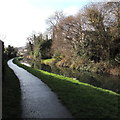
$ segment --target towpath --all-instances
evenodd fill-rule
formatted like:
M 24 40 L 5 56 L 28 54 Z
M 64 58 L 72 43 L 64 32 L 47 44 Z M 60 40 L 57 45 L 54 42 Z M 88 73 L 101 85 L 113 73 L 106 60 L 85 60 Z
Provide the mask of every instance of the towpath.
M 17 66 L 17 65 L 12 62 L 12 60 L 9 60 L 8 63 L 9 66 L 14 72 L 20 81 L 20 83 L 22 95 L 21 101 L 22 105 L 22 118 L 72 118 L 72 116 L 69 112 L 60 102 L 60 101 L 55 94 L 55 93 L 52 92 L 50 88 L 39 79 L 28 72 L 22 68 Z

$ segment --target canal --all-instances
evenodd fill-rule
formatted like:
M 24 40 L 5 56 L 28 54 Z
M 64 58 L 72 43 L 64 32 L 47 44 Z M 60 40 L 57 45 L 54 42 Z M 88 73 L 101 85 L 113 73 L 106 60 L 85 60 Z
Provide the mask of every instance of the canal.
M 51 66 L 43 64 L 42 64 L 41 68 L 42 70 L 57 74 L 62 75 L 68 77 L 73 77 L 71 78 L 76 79 L 80 81 L 81 82 L 87 83 L 92 85 L 98 87 L 114 91 L 115 92 L 120 93 L 120 77 L 107 74 L 100 74 L 94 73 L 83 71 L 74 70 L 69 68 L 65 68 L 61 67 Z
M 84 71 L 82 71 L 74 70 L 69 68 L 57 67 L 54 65 L 51 66 L 43 64 L 42 65 L 38 64 L 37 63 L 34 67 L 38 69 L 39 69 L 53 73 L 61 75 L 68 77 L 72 77 L 71 78 L 79 80 L 81 82 L 87 83 L 92 85 L 98 87 L 106 89 L 111 90 L 120 94 L 120 77 L 107 74 L 101 74 Z

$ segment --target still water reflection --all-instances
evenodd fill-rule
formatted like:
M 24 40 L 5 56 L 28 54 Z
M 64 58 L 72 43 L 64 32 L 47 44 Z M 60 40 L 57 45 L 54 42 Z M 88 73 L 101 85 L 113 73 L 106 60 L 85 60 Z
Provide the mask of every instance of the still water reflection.
M 68 76 L 66 77 L 71 77 L 85 83 L 88 83 L 92 85 L 106 89 L 108 89 L 114 91 L 118 93 L 120 93 L 120 77 L 110 75 L 106 74 L 100 74 L 88 72 L 86 72 L 74 70 L 67 68 L 63 68 L 59 67 L 59 68 L 55 66 L 50 66 L 43 64 L 42 64 L 40 68 L 40 69 L 50 72 L 61 75 Z

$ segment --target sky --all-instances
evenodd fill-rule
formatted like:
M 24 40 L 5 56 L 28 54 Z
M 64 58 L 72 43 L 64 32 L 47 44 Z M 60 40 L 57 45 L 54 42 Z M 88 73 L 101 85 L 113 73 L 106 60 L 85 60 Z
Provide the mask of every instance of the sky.
M 33 33 L 38 33 L 42 32 L 43 33 L 45 32 L 47 28 L 46 19 L 50 16 L 56 11 L 61 11 L 61 10 L 67 15 L 73 15 L 77 13 L 80 9 L 91 2 L 103 1 L 101 0 L 0 0 L 0 38 L 3 42 L 4 41 L 5 46 L 11 45 L 15 47 L 18 47 L 25 46 L 27 41 L 26 39 Z M 102 0 L 104 1 L 106 0 Z

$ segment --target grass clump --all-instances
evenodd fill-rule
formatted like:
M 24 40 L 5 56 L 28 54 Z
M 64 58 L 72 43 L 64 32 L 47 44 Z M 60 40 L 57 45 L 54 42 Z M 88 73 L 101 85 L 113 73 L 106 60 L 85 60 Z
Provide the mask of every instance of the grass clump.
M 8 66 L 6 61 L 5 60 L 4 67 L 4 78 L 2 82 L 2 117 L 3 119 L 14 118 L 21 118 L 21 95 L 20 84 L 18 79 L 14 73 Z
M 50 58 L 52 59 L 43 59 L 42 58 L 41 63 L 44 64 L 48 65 L 53 63 L 57 60 L 54 58 Z
M 39 78 L 45 83 L 54 91 L 65 106 L 71 111 L 72 115 L 76 118 L 96 118 L 94 119 L 103 118 L 119 118 L 119 114 L 118 116 L 120 106 L 118 102 L 118 101 L 120 98 L 120 94 L 118 94 L 109 90 L 104 89 L 96 87 L 93 86 L 86 83 L 79 82 L 78 80 L 74 80 L 74 79 L 51 73 L 41 70 L 31 68 L 21 64 L 15 60 L 14 59 L 14 64 L 15 62 L 18 66 L 22 67 L 31 73 Z

